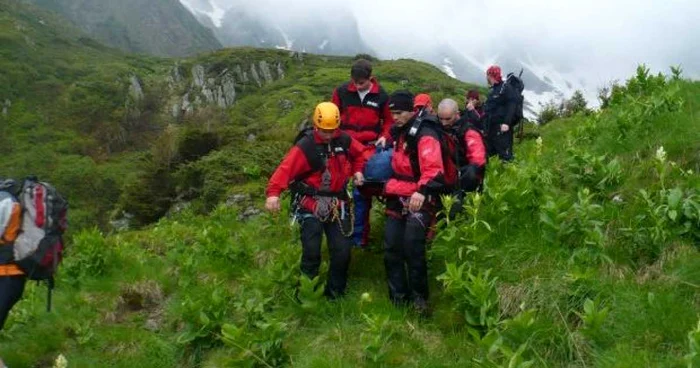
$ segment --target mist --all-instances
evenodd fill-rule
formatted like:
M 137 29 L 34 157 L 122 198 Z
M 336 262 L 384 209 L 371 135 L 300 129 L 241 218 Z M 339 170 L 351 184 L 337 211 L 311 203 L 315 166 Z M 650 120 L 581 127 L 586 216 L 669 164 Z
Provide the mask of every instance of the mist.
M 378 0 L 328 1 L 298 0 L 292 3 L 280 0 L 267 0 L 251 2 L 236 0 L 209 0 L 214 6 L 224 10 L 233 7 L 246 7 L 271 19 L 278 19 L 281 25 L 291 22 L 313 22 L 320 17 L 327 21 L 335 16 L 342 17 L 349 12 L 355 16 L 362 37 L 380 58 L 414 57 L 429 52 L 439 46 L 451 47 L 480 67 L 515 59 L 545 75 L 553 70 L 574 81 L 574 85 L 593 90 L 613 80 L 623 80 L 633 74 L 637 64 L 644 63 L 654 71 L 667 72 L 670 65 L 682 65 L 685 77 L 700 78 L 700 25 L 700 0 L 656 0 L 644 2 L 624 0 L 609 1 L 593 0 L 577 3 L 559 1 L 459 0 L 416 1 Z M 203 2 L 208 0 L 183 0 L 184 3 Z

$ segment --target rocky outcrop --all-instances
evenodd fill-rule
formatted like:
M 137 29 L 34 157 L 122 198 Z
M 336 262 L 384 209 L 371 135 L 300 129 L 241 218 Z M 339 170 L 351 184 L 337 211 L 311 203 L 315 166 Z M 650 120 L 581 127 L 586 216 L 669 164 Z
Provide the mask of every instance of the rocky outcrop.
M 138 102 L 142 100 L 143 100 L 144 96 L 143 87 L 142 89 L 141 83 L 138 78 L 134 75 L 133 74 L 130 78 L 129 95 L 130 98 L 134 101 Z
M 247 65 L 236 64 L 224 69 L 216 74 L 206 66 L 201 64 L 195 64 L 191 69 L 191 79 L 190 83 L 181 75 L 181 67 L 177 63 L 171 70 L 170 75 L 165 79 L 172 93 L 179 91 L 186 90 L 184 94 L 172 97 L 169 104 L 169 110 L 173 118 L 177 119 L 196 111 L 199 107 L 214 106 L 225 109 L 234 104 L 240 92 L 250 85 L 260 87 L 285 77 L 284 65 L 280 60 L 272 63 L 262 60 Z

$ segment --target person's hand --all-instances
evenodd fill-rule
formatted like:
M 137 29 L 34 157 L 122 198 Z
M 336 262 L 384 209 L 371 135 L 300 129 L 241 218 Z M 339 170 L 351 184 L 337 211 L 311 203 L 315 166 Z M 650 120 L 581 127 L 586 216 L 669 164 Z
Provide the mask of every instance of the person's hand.
M 277 196 L 271 196 L 266 199 L 266 201 L 265 208 L 269 211 L 273 213 L 276 213 L 280 211 L 280 198 Z
M 412 212 L 418 212 L 421 208 L 423 204 L 425 199 L 424 195 L 418 192 L 415 192 L 411 197 L 409 203 L 409 210 Z
M 386 137 L 381 137 L 375 142 L 375 146 L 379 146 L 386 147 L 386 141 L 387 141 Z
M 500 127 L 501 132 L 505 132 L 509 131 L 510 128 L 509 125 L 505 124 L 501 124 Z
M 469 100 L 466 107 L 468 111 L 473 111 L 475 110 L 474 101 L 475 100 Z
M 358 172 L 354 174 L 354 184 L 357 186 L 362 186 L 364 183 L 364 176 L 362 172 Z

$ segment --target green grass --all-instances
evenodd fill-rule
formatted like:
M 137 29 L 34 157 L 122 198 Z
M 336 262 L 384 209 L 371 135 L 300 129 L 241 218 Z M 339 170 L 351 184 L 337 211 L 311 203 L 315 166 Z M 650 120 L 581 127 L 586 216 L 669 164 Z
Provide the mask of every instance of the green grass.
M 293 300 L 300 250 L 297 231 L 285 216 L 265 216 L 243 223 L 237 217 L 242 208 L 219 207 L 207 216 L 187 210 L 142 230 L 107 236 L 90 230 L 75 236 L 72 251 L 63 267 L 52 313 L 45 313 L 43 289 L 30 285 L 26 297 L 11 314 L 7 330 L 0 335 L 0 354 L 11 367 L 45 364 L 63 353 L 71 366 L 195 366 L 199 367 L 288 365 L 296 367 L 409 367 L 516 366 L 528 361 L 539 367 L 590 367 L 687 366 L 684 356 L 692 351 L 687 337 L 698 321 L 698 218 L 690 202 L 698 203 L 698 176 L 695 168 L 700 139 L 697 128 L 698 82 L 656 80 L 639 93 L 643 100 L 679 87 L 673 98 L 684 102 L 671 110 L 648 111 L 620 137 L 620 113 L 635 108 L 623 99 L 633 88 L 621 92 L 621 102 L 593 115 L 557 121 L 530 133 L 541 137 L 542 145 L 528 139 L 516 147 L 517 162 L 507 166 L 491 161 L 486 192 L 480 199 L 471 198 L 468 215 L 444 226 L 431 248 L 430 275 L 434 315 L 428 320 L 388 303 L 380 245 L 383 223 L 379 209 L 374 212 L 373 251 L 354 250 L 347 297 L 333 303 L 305 295 L 301 306 Z M 462 265 L 476 276 L 489 269 L 494 289 L 486 294 L 498 302 L 487 313 L 494 320 L 487 328 L 465 319 L 460 295 L 478 295 L 476 289 L 460 294 L 447 293 L 439 278 L 447 264 Z M 689 206 L 684 214 L 654 222 L 648 204 L 638 192 L 646 189 L 652 202 L 664 210 L 665 190 L 678 187 Z M 228 167 L 225 148 L 191 164 L 210 174 L 206 165 Z M 554 229 L 542 222 L 539 213 L 561 214 Z M 598 183 L 616 172 L 603 164 L 618 159 L 622 176 Z M 654 158 L 660 145 L 668 152 L 664 163 Z M 556 199 L 559 213 L 547 208 L 547 199 Z M 262 188 L 254 180 L 244 185 L 258 193 Z M 211 180 L 226 184 L 231 176 Z M 634 86 L 642 77 L 636 76 L 627 85 Z M 489 223 L 490 232 L 475 219 Z M 270 136 L 264 142 L 279 142 Z M 603 161 L 592 158 L 606 154 Z
M 48 13 L 0 0 L 0 68 L 0 82 L 8 87 L 0 95 L 13 101 L 8 117 L 0 116 L 0 168 L 4 175 L 19 177 L 32 172 L 49 179 L 70 198 L 72 229 L 69 252 L 61 268 L 52 313 L 45 313 L 45 289 L 31 283 L 0 336 L 0 356 L 10 367 L 49 366 L 62 353 L 73 367 L 212 367 L 231 366 L 360 367 L 524 367 L 527 361 L 538 367 L 688 367 L 684 357 L 698 349 L 687 340 L 698 321 L 700 210 L 700 125 L 700 83 L 647 74 L 644 68 L 614 92 L 608 109 L 553 122 L 541 128 L 528 126 L 528 138 L 517 146 L 514 165 L 491 160 L 483 197 L 470 197 L 465 216 L 443 226 L 430 251 L 432 319 L 421 319 L 411 311 L 393 307 L 388 301 L 381 250 L 382 206 L 374 207 L 371 251 L 354 250 L 347 297 L 334 303 L 317 298 L 307 289 L 301 305 L 294 301 L 300 251 L 298 232 L 286 216 L 263 216 L 242 223 L 237 216 L 248 206 L 228 208 L 220 204 L 230 193 L 250 193 L 256 206 L 262 204 L 265 182 L 315 103 L 329 98 L 333 88 L 348 79 L 349 58 L 306 55 L 299 61 L 286 52 L 245 48 L 224 50 L 178 61 L 188 85 L 193 65 L 202 63 L 213 73 L 263 60 L 284 65 L 286 78 L 260 87 L 252 83 L 239 85 L 237 104 L 226 110 L 206 108 L 180 122 L 172 121 L 166 101 L 185 91 L 169 91 L 163 83 L 175 60 L 126 55 L 90 41 Z M 431 93 L 434 99 L 461 96 L 470 86 L 449 78 L 430 65 L 409 60 L 377 61 L 376 74 L 388 92 L 399 88 Z M 106 139 L 124 127 L 126 84 L 131 73 L 143 79 L 148 114 L 141 121 L 154 131 L 130 130 L 120 145 Z M 176 198 L 193 204 L 187 209 L 139 229 L 116 234 L 101 233 L 113 211 L 141 209 L 144 222 L 159 218 Z M 484 319 L 466 317 L 483 307 Z M 667 158 L 656 157 L 662 145 Z

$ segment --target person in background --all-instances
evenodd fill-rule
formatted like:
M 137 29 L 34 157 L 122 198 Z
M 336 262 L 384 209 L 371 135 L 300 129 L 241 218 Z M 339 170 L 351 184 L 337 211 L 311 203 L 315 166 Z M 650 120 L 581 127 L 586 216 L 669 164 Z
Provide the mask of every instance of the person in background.
M 332 102 L 339 107 L 341 123 L 340 129 L 367 147 L 367 154 L 371 156 L 374 151 L 375 146 L 386 146 L 393 120 L 388 106 L 389 97 L 372 73 L 372 64 L 363 58 L 353 62 L 350 72 L 350 81 L 336 88 L 333 93 Z M 381 189 L 374 186 L 368 185 L 366 186 L 356 186 L 353 191 L 353 195 L 355 218 L 353 238 L 357 246 L 364 247 L 368 246 L 370 231 L 370 216 L 373 197 L 381 194 Z
M 489 156 L 497 155 L 502 160 L 507 162 L 513 160 L 513 129 L 515 113 L 517 101 L 517 96 L 511 87 L 503 81 L 502 77 L 501 68 L 496 65 L 489 67 L 486 73 L 488 83 L 491 88 L 484 104 L 485 131 L 486 131 Z

